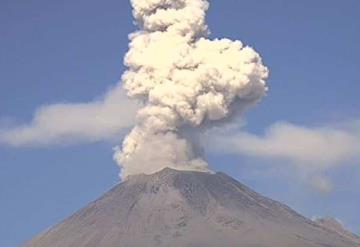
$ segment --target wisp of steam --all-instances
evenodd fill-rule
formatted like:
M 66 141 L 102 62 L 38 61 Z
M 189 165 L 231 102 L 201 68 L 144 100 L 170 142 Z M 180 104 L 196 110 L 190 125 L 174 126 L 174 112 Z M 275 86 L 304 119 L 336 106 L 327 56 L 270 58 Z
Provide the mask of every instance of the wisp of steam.
M 134 17 L 138 26 L 139 30 L 129 35 L 130 40 L 129 49 L 124 59 L 124 63 L 128 68 L 122 77 L 123 83 L 129 97 L 139 100 L 141 105 L 136 117 L 136 125 L 125 139 L 121 147 L 116 148 L 114 157 L 121 168 L 121 176 L 124 180 L 129 176 L 142 173 L 149 174 L 156 172 L 166 167 L 182 170 L 208 171 L 208 164 L 195 152 L 191 141 L 184 136 L 184 130 L 190 128 L 200 128 L 206 121 L 206 125 L 227 119 L 239 109 L 243 111 L 260 100 L 265 94 L 267 90 L 265 81 L 268 76 L 268 69 L 262 64 L 262 60 L 258 53 L 251 48 L 243 45 L 240 41 L 234 41 L 227 39 L 218 39 L 212 40 L 208 38 L 209 32 L 205 20 L 206 12 L 210 6 L 207 0 L 131 0 Z

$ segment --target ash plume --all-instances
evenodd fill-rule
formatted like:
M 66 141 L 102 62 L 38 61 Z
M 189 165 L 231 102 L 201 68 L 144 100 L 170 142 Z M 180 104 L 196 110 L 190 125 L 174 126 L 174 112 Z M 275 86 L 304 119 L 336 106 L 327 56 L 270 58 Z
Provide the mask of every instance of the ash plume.
M 128 69 L 122 76 L 123 83 L 129 97 L 142 101 L 142 106 L 137 113 L 135 126 L 125 139 L 121 147 L 116 148 L 114 158 L 122 169 L 121 175 L 123 179 L 131 175 L 141 173 L 150 174 L 158 171 L 166 167 L 182 170 L 193 170 L 204 171 L 208 170 L 207 164 L 194 149 L 191 141 L 182 135 L 185 129 L 199 127 L 227 119 L 235 112 L 242 112 L 260 100 L 265 94 L 267 90 L 265 82 L 268 76 L 268 71 L 258 53 L 251 48 L 243 45 L 240 41 L 234 41 L 227 39 L 219 39 L 211 40 L 207 38 L 209 33 L 205 18 L 209 5 L 207 0 L 131 0 L 133 15 L 140 30 L 129 35 L 130 41 L 129 50 L 125 57 L 124 62 Z

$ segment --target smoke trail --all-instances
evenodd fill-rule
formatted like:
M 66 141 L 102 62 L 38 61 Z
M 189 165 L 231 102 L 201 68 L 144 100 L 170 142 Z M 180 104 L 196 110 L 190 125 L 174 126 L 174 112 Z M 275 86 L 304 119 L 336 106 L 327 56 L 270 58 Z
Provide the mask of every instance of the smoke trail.
M 140 173 L 150 174 L 167 167 L 183 170 L 207 170 L 207 164 L 194 150 L 190 141 L 181 134 L 185 128 L 195 128 L 201 126 L 205 121 L 210 122 L 228 118 L 234 107 L 244 110 L 259 101 L 265 94 L 267 89 L 265 83 L 268 73 L 267 68 L 262 64 L 261 57 L 252 48 L 244 46 L 240 41 L 232 41 L 228 39 L 214 40 L 207 39 L 208 31 L 205 21 L 205 14 L 210 4 L 205 0 L 131 0 L 133 8 L 133 14 L 140 30 L 130 35 L 130 41 L 129 50 L 124 60 L 128 70 L 123 74 L 122 79 L 129 96 L 143 102 L 143 106 L 137 113 L 137 124 L 123 142 L 122 148 L 117 147 L 114 157 L 122 169 L 121 178 Z

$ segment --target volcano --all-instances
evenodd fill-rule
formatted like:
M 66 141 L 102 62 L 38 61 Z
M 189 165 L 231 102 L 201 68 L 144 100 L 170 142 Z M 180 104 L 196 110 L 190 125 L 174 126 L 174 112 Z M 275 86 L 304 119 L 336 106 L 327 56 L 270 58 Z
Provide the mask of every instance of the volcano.
M 224 173 L 211 173 L 187 171 L 179 171 L 167 168 L 152 175 L 136 175 L 116 186 L 101 197 L 59 224 L 42 233 L 24 245 L 24 247 L 167 247 L 316 247 L 351 247 L 360 246 L 360 240 L 321 224 L 308 219 L 299 214 L 285 205 L 265 197 L 250 189 Z

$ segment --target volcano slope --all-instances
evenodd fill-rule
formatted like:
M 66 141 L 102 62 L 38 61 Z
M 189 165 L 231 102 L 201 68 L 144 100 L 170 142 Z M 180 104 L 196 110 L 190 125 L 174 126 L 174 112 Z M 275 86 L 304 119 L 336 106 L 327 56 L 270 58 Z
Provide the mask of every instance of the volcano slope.
M 159 172 L 151 175 L 137 175 L 130 178 L 112 189 L 101 197 L 59 224 L 42 233 L 24 245 L 24 247 L 151 247 L 155 246 L 178 247 L 328 247 L 351 247 L 360 246 L 358 239 L 349 237 L 329 228 L 316 223 L 302 216 L 286 206 L 263 196 L 257 193 L 225 174 L 221 173 L 212 174 L 208 173 L 187 171 L 178 171 L 167 168 Z

